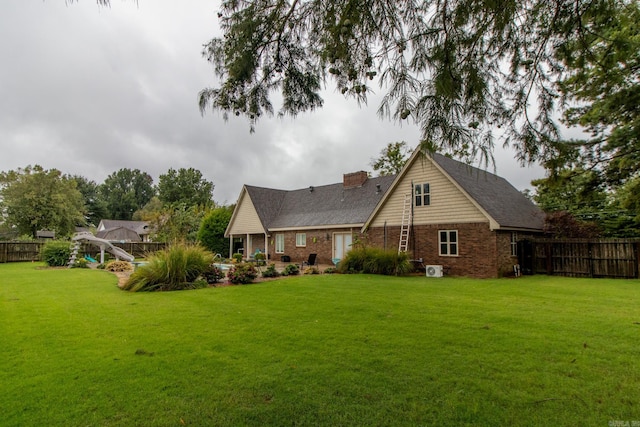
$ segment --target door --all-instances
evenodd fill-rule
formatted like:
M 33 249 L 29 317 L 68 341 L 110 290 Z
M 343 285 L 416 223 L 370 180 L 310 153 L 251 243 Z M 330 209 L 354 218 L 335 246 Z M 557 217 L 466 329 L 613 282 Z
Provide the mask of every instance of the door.
M 352 233 L 334 233 L 333 243 L 334 241 L 333 250 L 333 258 L 343 259 L 347 252 L 351 249 L 352 243 Z

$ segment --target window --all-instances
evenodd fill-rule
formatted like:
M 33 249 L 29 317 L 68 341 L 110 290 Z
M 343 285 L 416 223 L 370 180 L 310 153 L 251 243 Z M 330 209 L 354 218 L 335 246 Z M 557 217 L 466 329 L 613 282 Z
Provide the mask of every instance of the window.
M 296 233 L 296 247 L 306 247 L 306 233 Z
M 415 206 L 426 206 L 430 205 L 430 186 L 427 182 L 422 184 L 415 184 L 414 190 Z
M 275 237 L 275 252 L 278 253 L 284 253 L 284 234 L 276 234 Z
M 517 244 L 518 236 L 516 232 L 512 232 L 511 235 L 511 242 L 510 240 L 511 248 L 511 256 L 517 257 L 516 256 L 518 255 L 517 250 Z
M 439 233 L 439 251 L 441 256 L 458 256 L 458 234 L 457 230 L 440 230 Z

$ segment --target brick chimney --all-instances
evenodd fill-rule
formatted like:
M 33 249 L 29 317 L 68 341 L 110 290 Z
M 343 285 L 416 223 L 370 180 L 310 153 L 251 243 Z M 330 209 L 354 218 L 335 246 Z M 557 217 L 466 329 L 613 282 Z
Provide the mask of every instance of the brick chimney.
M 352 173 L 344 174 L 343 177 L 343 188 L 350 188 L 359 187 L 363 185 L 368 178 L 368 174 L 365 170 Z

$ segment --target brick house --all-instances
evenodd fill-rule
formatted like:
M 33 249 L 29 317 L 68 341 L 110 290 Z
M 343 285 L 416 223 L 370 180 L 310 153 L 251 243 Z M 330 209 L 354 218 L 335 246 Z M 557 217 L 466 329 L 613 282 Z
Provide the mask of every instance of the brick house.
M 241 243 L 246 257 L 258 249 L 272 259 L 283 258 L 299 263 L 315 252 L 320 263 L 330 264 L 332 259 L 343 257 L 357 238 L 373 246 L 398 250 L 403 216 L 409 218 L 407 248 L 412 258 L 426 265 L 442 265 L 446 274 L 473 277 L 494 277 L 512 273 L 517 260 L 517 240 L 542 232 L 543 214 L 537 207 L 503 178 L 438 154 L 425 155 L 417 149 L 397 176 L 370 178 L 362 171 L 344 175 L 342 183 L 289 191 L 263 188 L 244 185 L 225 235 Z
M 231 238 L 231 252 L 236 252 L 240 244 L 246 259 L 257 250 L 265 253 L 270 260 L 288 260 L 298 263 L 306 261 L 311 253 L 317 254 L 317 262 L 323 264 L 331 264 L 334 258 L 342 258 L 350 248 L 354 238 L 359 234 L 369 216 L 393 181 L 394 177 L 368 178 L 367 172 L 362 171 L 343 175 L 343 183 L 333 184 L 288 191 L 244 185 L 239 196 L 234 212 L 224 236 Z

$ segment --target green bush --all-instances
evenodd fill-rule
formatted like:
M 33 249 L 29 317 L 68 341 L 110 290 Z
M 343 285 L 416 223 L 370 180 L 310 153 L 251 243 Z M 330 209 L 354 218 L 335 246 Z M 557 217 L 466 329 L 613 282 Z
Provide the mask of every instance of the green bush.
M 44 261 L 47 265 L 52 267 L 57 266 L 67 266 L 71 253 L 70 243 L 63 241 L 49 241 L 42 247 L 40 255 L 42 261 Z
M 304 275 L 313 275 L 320 274 L 320 272 L 318 268 L 313 266 L 308 266 L 310 267 L 306 267 L 303 272 Z
M 139 266 L 132 274 L 123 287 L 124 290 L 135 291 L 165 291 L 201 288 L 207 282 L 202 277 L 213 262 L 213 254 L 202 247 L 197 245 L 181 244 L 175 244 L 166 249 L 154 253 L 148 256 L 145 264 Z
M 256 269 L 253 264 L 245 263 L 241 263 L 231 267 L 228 272 L 227 276 L 230 282 L 234 284 L 247 284 L 252 282 L 257 278 L 258 274 Z
M 212 264 L 201 274 L 208 284 L 213 284 L 219 282 L 220 279 L 224 278 L 224 274 L 222 270 L 214 264 Z
M 277 277 L 281 275 L 280 274 L 276 269 L 275 264 L 272 263 L 266 268 L 264 272 L 262 272 L 262 277 L 269 278 Z
M 363 247 L 365 248 L 355 248 L 348 252 L 344 259 L 341 260 L 337 271 L 343 273 L 359 273 L 389 275 L 403 275 L 412 271 L 413 267 L 406 252 L 399 253 L 393 250 L 385 250 L 377 248 Z
M 73 268 L 89 268 L 89 264 L 87 260 L 83 258 L 79 258 L 70 266 Z
M 282 273 L 283 276 L 298 275 L 299 273 L 299 269 L 297 265 L 295 264 L 288 264 L 284 269 Z

